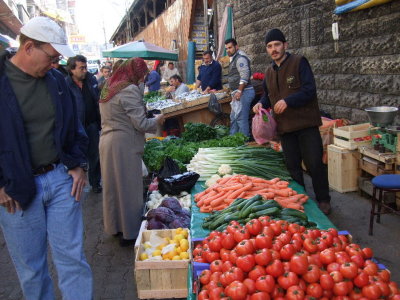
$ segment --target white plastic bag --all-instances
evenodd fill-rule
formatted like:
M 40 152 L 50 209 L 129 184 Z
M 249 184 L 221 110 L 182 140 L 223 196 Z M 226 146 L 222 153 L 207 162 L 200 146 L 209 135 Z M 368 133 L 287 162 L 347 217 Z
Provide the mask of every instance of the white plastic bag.
M 142 159 L 142 177 L 144 177 L 148 176 L 148 171 L 146 166 L 143 161 Z

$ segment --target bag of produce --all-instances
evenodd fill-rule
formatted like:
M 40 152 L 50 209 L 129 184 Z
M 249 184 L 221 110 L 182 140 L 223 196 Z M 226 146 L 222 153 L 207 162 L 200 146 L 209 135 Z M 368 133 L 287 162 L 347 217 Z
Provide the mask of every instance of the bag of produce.
M 210 97 L 208 104 L 208 109 L 213 113 L 218 115 L 218 114 L 222 113 L 222 111 L 221 104 L 219 103 L 217 98 L 215 94 L 211 94 Z
M 158 177 L 161 178 L 166 178 L 175 175 L 180 174 L 180 170 L 178 165 L 172 158 L 167 156 L 164 161 L 164 164 L 159 171 L 159 173 Z
M 269 110 L 261 108 L 258 113 L 253 117 L 252 124 L 252 133 L 255 140 L 258 144 L 263 144 L 272 140 L 276 135 L 276 122 L 273 117 Z
M 183 191 L 190 192 L 191 189 L 195 184 L 200 176 L 200 175 L 194 172 L 184 172 L 186 173 L 175 175 L 170 177 L 164 178 L 159 178 L 159 190 L 162 195 L 168 194 L 171 195 L 178 195 Z

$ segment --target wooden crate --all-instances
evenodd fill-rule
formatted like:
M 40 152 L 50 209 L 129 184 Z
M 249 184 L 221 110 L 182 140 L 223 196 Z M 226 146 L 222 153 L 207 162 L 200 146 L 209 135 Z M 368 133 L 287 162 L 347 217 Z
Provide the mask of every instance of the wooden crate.
M 345 126 L 333 129 L 334 139 L 334 144 L 341 147 L 352 150 L 356 149 L 360 146 L 370 145 L 372 141 L 357 141 L 354 139 L 366 137 L 370 135 L 370 130 L 372 126 L 368 123 L 361 124 Z
M 393 152 L 387 153 L 380 153 L 379 151 L 375 150 L 371 147 L 364 146 L 360 146 L 359 148 L 359 152 L 363 155 L 367 156 L 383 163 L 387 165 L 391 165 L 395 163 L 396 161 L 396 154 L 392 153 Z
M 176 298 L 186 298 L 188 294 L 187 281 L 188 283 L 188 269 L 192 251 L 191 249 L 190 232 L 188 237 L 189 245 L 189 259 L 185 260 L 177 260 L 171 261 L 167 260 L 151 261 L 140 261 L 139 259 L 140 253 L 144 252 L 143 243 L 149 240 L 151 232 L 156 232 L 161 237 L 167 237 L 172 238 L 176 230 L 173 229 L 169 230 L 144 230 L 139 238 L 139 248 L 135 256 L 135 278 L 137 287 L 137 291 L 139 299 L 153 299 Z
M 334 145 L 328 145 L 328 174 L 329 186 L 333 189 L 339 192 L 343 193 L 358 190 L 358 184 L 357 179 L 359 175 L 358 161 L 359 155 L 357 151 L 353 151 Z
M 393 168 L 389 170 L 385 168 L 385 164 L 373 159 L 364 157 L 359 160 L 360 169 L 374 176 L 378 176 L 384 174 L 390 174 L 394 173 L 394 168 Z

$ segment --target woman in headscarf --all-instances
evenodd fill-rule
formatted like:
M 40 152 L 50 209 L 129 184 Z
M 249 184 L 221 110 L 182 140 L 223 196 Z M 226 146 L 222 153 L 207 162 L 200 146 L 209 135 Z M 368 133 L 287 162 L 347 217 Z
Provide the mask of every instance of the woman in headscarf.
M 147 132 L 152 133 L 156 132 L 157 126 L 165 121 L 163 115 L 158 115 L 154 118 L 147 118 L 143 100 L 143 94 L 138 87 L 148 72 L 147 66 L 142 58 L 134 58 L 124 62 L 107 81 L 102 91 L 100 99 L 100 109 L 102 124 L 102 130 L 100 140 L 100 157 L 103 185 L 103 209 L 105 232 L 120 237 L 120 246 L 127 246 L 133 244 L 138 234 L 141 222 L 143 199 L 142 164 L 142 157 L 145 139 L 143 135 Z

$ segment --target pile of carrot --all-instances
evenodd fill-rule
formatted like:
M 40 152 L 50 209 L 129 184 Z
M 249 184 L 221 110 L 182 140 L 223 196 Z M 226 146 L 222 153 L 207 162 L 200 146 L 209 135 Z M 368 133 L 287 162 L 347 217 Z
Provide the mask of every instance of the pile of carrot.
M 270 180 L 244 175 L 235 175 L 233 176 L 219 179 L 216 184 L 195 195 L 195 201 L 201 212 L 208 212 L 221 210 L 227 207 L 237 198 L 243 198 L 248 199 L 258 194 L 262 196 L 266 199 L 272 199 L 278 202 L 283 208 L 291 208 L 304 211 L 303 205 L 307 200 L 309 196 L 302 194 L 297 194 L 297 192 L 288 187 L 289 182 L 276 178 Z

